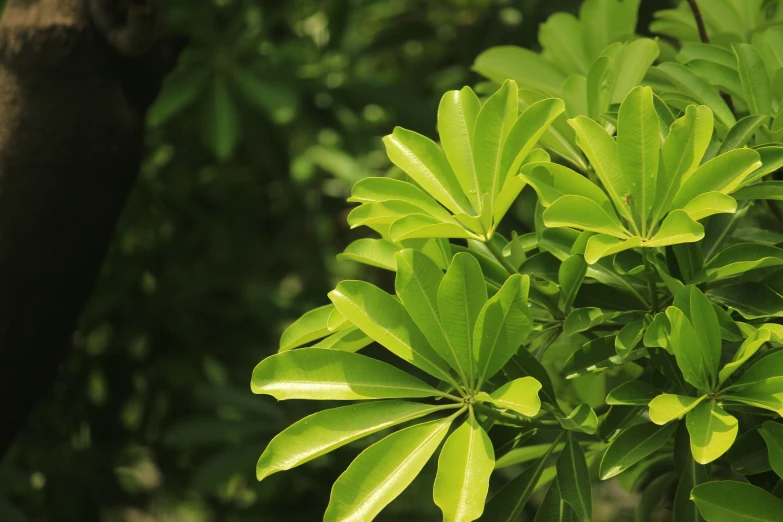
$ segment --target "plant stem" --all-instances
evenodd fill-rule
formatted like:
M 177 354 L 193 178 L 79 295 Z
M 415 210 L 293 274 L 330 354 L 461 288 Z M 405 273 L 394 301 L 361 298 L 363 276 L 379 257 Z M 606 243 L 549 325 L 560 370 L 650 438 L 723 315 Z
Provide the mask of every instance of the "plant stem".
M 435 390 L 437 391 L 436 395 L 440 397 L 447 398 L 454 401 L 458 403 L 463 403 L 465 399 L 464 393 L 458 386 L 454 389 L 460 390 L 458 391 L 464 396 L 459 397 L 450 393 L 439 391 L 441 390 Z M 453 385 L 455 383 L 449 383 Z
M 557 319 L 563 318 L 563 312 L 551 300 L 551 299 L 537 288 L 531 282 L 530 289 L 531 298 L 543 306 Z M 519 272 L 505 257 L 495 244 L 488 241 L 484 243 L 500 264 L 511 274 L 519 274 Z
M 696 0 L 687 0 L 696 22 L 701 42 L 705 44 L 709 44 L 709 38 L 702 14 Z M 736 112 L 730 95 L 724 92 L 720 92 L 721 96 L 728 106 L 732 113 L 736 114 Z
M 709 44 L 709 38 L 707 33 L 705 24 L 696 0 L 688 0 L 690 7 L 695 19 L 698 29 L 700 38 L 702 43 Z
M 652 310 L 653 313 L 657 313 L 659 306 L 658 294 L 655 281 L 655 270 L 651 266 L 650 262 L 645 254 L 643 254 L 643 260 L 645 271 L 646 272 Z
M 541 420 L 539 421 L 499 411 L 479 403 L 473 403 L 472 406 L 476 412 L 498 420 L 515 423 L 515 424 L 526 427 L 543 428 L 551 428 L 560 426 L 557 421 L 547 421 Z

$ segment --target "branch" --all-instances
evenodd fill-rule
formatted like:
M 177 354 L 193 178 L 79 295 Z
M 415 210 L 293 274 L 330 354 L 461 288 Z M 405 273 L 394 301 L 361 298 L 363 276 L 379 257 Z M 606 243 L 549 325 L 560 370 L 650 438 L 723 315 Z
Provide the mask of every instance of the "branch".
M 694 16 L 702 43 L 709 44 L 709 39 L 705 24 L 696 0 L 688 0 L 689 5 Z
M 701 42 L 709 45 L 709 39 L 704 21 L 696 0 L 688 0 L 688 2 L 696 22 Z M 730 95 L 724 92 L 719 93 L 733 114 L 736 114 L 736 112 Z

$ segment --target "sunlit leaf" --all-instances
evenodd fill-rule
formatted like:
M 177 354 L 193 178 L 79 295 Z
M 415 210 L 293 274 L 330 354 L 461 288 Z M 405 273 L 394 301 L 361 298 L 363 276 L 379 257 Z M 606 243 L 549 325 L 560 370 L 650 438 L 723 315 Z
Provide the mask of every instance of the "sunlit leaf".
M 477 519 L 481 516 L 489 487 L 489 479 L 494 467 L 494 449 L 488 436 L 472 414 L 468 419 L 447 438 L 438 461 L 438 470 L 434 487 L 434 502 L 442 509 L 444 522 L 469 522 Z
M 738 430 L 738 423 L 737 419 L 723 410 L 716 401 L 712 400 L 707 402 L 703 402 L 686 413 L 686 424 L 691 440 L 691 450 L 694 460 L 700 464 L 706 464 L 715 460 L 726 452 L 731 446 L 736 438 Z
M 437 406 L 399 401 L 377 401 L 356 404 L 320 411 L 293 424 L 275 436 L 264 451 L 259 460 L 255 470 L 259 481 L 275 472 L 293 468 L 361 438 L 396 425 L 442 410 L 445 406 Z
M 270 395 L 278 399 L 341 400 L 418 397 L 429 397 L 443 394 L 418 379 L 386 363 L 354 353 L 316 348 L 293 350 L 270 356 L 259 363 L 253 371 L 251 386 L 253 393 Z
M 384 507 L 401 493 L 411 483 L 434 453 L 446 435 L 452 419 L 448 418 L 415 425 L 401 430 L 390 435 L 363 451 L 338 478 L 333 486 L 329 503 L 323 521 L 333 522 L 372 520 Z

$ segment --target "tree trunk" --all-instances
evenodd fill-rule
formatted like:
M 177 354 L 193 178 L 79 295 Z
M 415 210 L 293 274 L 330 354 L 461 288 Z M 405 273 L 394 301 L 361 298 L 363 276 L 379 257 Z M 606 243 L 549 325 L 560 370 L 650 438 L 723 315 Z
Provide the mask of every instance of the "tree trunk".
M 127 10 L 142 10 L 143 15 L 155 7 L 138 0 L 10 0 L 0 22 L 0 458 L 6 452 L 36 401 L 48 390 L 68 352 L 80 312 L 90 294 L 121 211 L 138 172 L 142 150 L 144 116 L 173 57 L 161 44 L 145 45 L 130 50 L 117 44 L 115 30 L 125 30 L 139 18 Z M 96 17 L 96 9 L 116 17 L 117 28 L 110 27 L 114 20 Z M 142 35 L 141 40 L 154 38 L 151 33 Z

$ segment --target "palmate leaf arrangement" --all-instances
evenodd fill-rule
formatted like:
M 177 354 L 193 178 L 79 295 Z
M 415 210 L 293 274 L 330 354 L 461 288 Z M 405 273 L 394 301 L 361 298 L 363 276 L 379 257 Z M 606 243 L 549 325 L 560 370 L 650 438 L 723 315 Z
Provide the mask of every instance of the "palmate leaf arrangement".
M 763 200 L 783 199 L 783 185 L 773 177 L 782 164 L 783 34 L 773 2 L 737 0 L 700 1 L 712 43 L 695 42 L 696 23 L 686 6 L 657 14 L 654 30 L 681 40 L 681 48 L 632 35 L 639 1 L 587 0 L 578 17 L 556 13 L 541 29 L 542 54 L 510 47 L 486 50 L 473 66 L 492 82 L 482 85 L 483 100 L 469 87 L 444 94 L 437 113 L 439 143 L 400 127 L 384 139 L 390 160 L 408 177 L 368 178 L 356 184 L 349 201 L 360 203 L 348 216 L 349 225 L 371 227 L 381 238 L 354 241 L 340 257 L 396 272 L 393 295 L 364 281 L 343 281 L 328 295 L 332 303 L 306 313 L 283 333 L 279 353 L 260 362 L 252 374 L 252 391 L 277 398 L 359 402 L 321 411 L 298 421 L 272 440 L 257 463 L 258 479 L 293 468 L 364 437 L 376 436 L 334 483 L 324 521 L 371 521 L 412 482 L 439 450 L 433 496 L 446 521 L 516 521 L 535 498 L 535 522 L 592 519 L 592 483 L 616 477 L 623 487 L 642 494 L 635 520 L 648 520 L 656 505 L 669 505 L 675 521 L 783 521 L 783 255 L 781 230 Z M 533 201 L 531 230 L 505 238 L 497 229 L 516 200 Z M 400 368 L 357 352 L 374 342 L 404 361 Z

